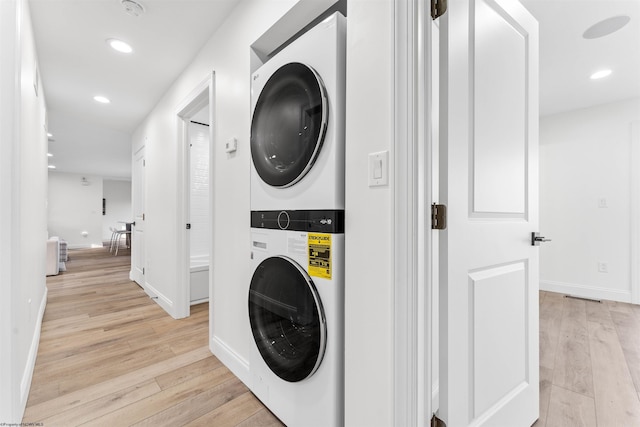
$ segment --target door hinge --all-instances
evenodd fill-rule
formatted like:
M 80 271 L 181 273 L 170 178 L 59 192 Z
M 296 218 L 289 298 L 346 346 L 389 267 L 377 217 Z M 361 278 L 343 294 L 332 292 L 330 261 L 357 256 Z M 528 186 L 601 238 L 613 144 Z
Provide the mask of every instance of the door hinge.
M 446 427 L 446 423 L 440 419 L 434 414 L 431 420 L 431 427 Z
M 186 228 L 187 230 L 191 229 L 191 224 L 189 223 L 186 224 Z
M 445 13 L 447 9 L 447 0 L 431 0 L 431 15 L 433 20 L 437 19 Z
M 145 275 L 145 268 L 143 268 L 142 271 L 143 275 Z
M 145 219 L 145 215 L 143 212 L 142 217 L 143 222 Z
M 431 228 L 437 230 L 442 230 L 446 229 L 447 223 L 446 206 L 442 204 L 437 204 L 433 203 L 431 207 L 431 218 L 432 222 L 431 224 Z

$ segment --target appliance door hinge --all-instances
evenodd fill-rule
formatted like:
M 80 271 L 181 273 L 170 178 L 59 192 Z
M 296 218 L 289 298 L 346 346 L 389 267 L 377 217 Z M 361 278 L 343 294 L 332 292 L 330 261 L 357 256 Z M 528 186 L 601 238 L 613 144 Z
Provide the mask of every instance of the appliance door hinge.
M 446 427 L 446 423 L 440 419 L 434 414 L 431 420 L 431 427 Z
M 446 229 L 447 223 L 446 206 L 442 204 L 437 204 L 433 203 L 431 207 L 431 218 L 432 222 L 431 224 L 431 228 L 437 230 L 442 230 Z
M 447 8 L 447 0 L 431 0 L 431 15 L 433 20 L 435 20 L 441 16 L 446 12 Z

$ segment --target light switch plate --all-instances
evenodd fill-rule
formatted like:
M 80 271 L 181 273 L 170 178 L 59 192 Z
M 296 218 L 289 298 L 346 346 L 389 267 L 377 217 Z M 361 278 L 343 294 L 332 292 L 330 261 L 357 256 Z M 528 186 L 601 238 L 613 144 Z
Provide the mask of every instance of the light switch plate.
M 237 138 L 230 138 L 225 144 L 225 152 L 227 153 L 231 153 L 236 151 L 237 149 Z
M 380 151 L 382 152 L 370 153 L 368 156 L 368 181 L 370 187 L 381 186 L 387 186 L 389 181 L 388 160 L 388 151 Z

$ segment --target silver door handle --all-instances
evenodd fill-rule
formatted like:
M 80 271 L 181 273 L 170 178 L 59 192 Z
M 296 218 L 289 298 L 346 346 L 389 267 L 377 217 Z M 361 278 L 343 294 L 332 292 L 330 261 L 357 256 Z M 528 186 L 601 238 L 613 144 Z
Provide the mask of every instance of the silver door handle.
M 531 235 L 531 245 L 534 246 L 539 246 L 541 241 L 542 242 L 548 242 L 552 239 L 548 239 L 543 236 L 542 235 L 541 237 L 539 232 L 532 232 Z

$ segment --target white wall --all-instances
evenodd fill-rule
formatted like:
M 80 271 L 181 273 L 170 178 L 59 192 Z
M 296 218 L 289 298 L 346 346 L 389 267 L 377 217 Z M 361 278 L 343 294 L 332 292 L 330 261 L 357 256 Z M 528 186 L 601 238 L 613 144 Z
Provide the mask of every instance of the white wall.
M 48 232 L 50 236 L 58 236 L 67 241 L 69 248 L 101 247 L 103 234 L 102 225 L 102 213 L 103 181 L 102 177 L 96 176 L 75 174 L 50 171 L 49 176 L 48 205 Z M 82 185 L 82 177 L 87 179 L 88 185 Z M 84 231 L 87 235 L 83 236 Z
M 25 408 L 38 346 L 41 322 L 46 302 L 45 270 L 46 248 L 46 206 L 47 168 L 46 105 L 42 83 L 35 73 L 37 60 L 27 0 L 3 0 L 0 4 L 0 120 L 0 219 L 2 225 L 0 232 L 0 345 L 0 420 L 7 423 L 20 423 Z M 38 89 L 36 94 L 34 81 Z
M 543 244 L 540 254 L 541 289 L 594 298 L 601 298 L 628 302 L 631 298 L 631 222 L 640 220 L 631 216 L 631 169 L 640 166 L 631 162 L 631 122 L 640 120 L 640 98 L 544 117 L 540 121 L 540 232 L 554 241 Z M 598 263 L 607 263 L 608 273 L 598 272 Z
M 106 200 L 106 214 L 102 216 L 102 241 L 109 241 L 112 233 L 109 228 L 112 227 L 118 227 L 122 228 L 124 225 L 121 221 L 132 221 L 132 189 L 130 180 L 117 180 L 103 179 L 103 193 L 102 197 Z
M 345 360 L 346 426 L 393 426 L 393 307 L 394 285 L 392 278 L 392 208 L 392 181 L 388 187 L 368 187 L 368 153 L 390 149 L 389 166 L 393 165 L 393 57 L 393 32 L 394 2 L 390 0 L 348 0 L 347 40 L 346 193 L 346 222 L 345 226 L 346 264 L 346 301 Z M 391 166 L 389 173 L 392 178 L 395 174 Z

